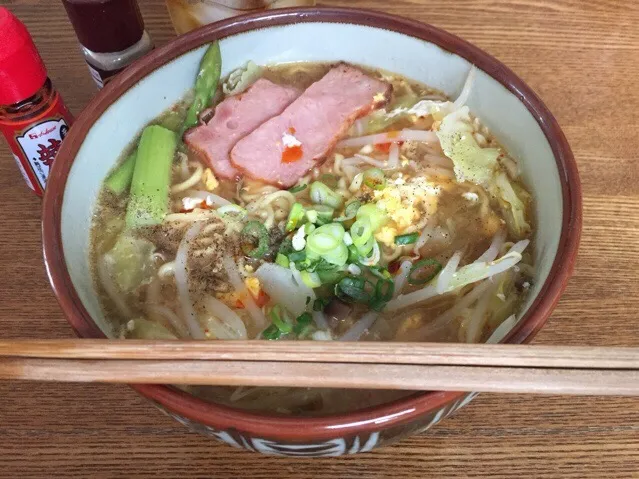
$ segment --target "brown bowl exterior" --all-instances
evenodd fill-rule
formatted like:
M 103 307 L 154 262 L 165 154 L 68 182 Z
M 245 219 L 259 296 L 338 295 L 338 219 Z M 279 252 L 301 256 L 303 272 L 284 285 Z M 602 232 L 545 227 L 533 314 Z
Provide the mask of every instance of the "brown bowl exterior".
M 425 40 L 466 59 L 498 81 L 521 101 L 537 121 L 552 148 L 561 180 L 563 204 L 562 229 L 556 258 L 548 277 L 534 303 L 505 341 L 511 343 L 528 343 L 546 322 L 565 288 L 574 267 L 582 225 L 582 209 L 581 188 L 576 163 L 566 139 L 557 122 L 545 105 L 529 87 L 504 65 L 480 49 L 449 33 L 429 25 L 378 12 L 339 8 L 306 8 L 277 10 L 238 17 L 206 26 L 180 37 L 138 61 L 109 83 L 82 112 L 63 143 L 51 172 L 43 206 L 43 237 L 44 257 L 51 285 L 70 324 L 80 337 L 97 338 L 104 337 L 79 299 L 66 268 L 61 239 L 61 209 L 67 176 L 77 153 L 88 131 L 105 110 L 126 91 L 151 72 L 179 56 L 206 43 L 249 30 L 301 22 L 321 22 L 346 23 L 382 28 Z M 272 454 L 315 456 L 337 455 L 365 451 L 407 435 L 424 431 L 470 401 L 475 395 L 455 392 L 424 392 L 387 404 L 346 414 L 312 418 L 301 418 L 253 413 L 205 402 L 170 386 L 138 385 L 131 386 L 174 418 L 193 429 L 224 441 L 235 446 Z

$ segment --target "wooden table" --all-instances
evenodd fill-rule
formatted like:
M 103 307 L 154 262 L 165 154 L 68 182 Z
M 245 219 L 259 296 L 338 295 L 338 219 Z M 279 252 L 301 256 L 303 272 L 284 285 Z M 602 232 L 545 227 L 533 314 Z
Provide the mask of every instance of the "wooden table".
M 237 450 L 189 432 L 156 410 L 125 386 L 0 383 L 0 477 L 118 477 L 395 478 L 487 476 L 496 477 L 639 477 L 639 403 L 636 399 L 539 397 L 484 395 L 427 434 L 371 453 L 338 459 L 300 460 L 265 457 Z M 637 345 L 639 336 L 639 41 L 639 3 L 608 0 L 537 1 L 533 0 L 392 0 L 322 1 L 326 4 L 383 9 L 431 23 L 466 38 L 503 61 L 537 91 L 558 118 L 577 156 L 584 188 L 585 223 L 582 247 L 574 278 L 554 315 L 536 341 L 547 344 Z M 42 262 L 40 232 L 40 201 L 27 190 L 4 142 L 0 147 L 0 338 L 63 338 L 72 335 L 50 290 Z M 32 33 L 53 79 L 72 111 L 77 114 L 96 92 L 61 4 L 50 0 L 1 0 L 24 21 Z M 162 0 L 140 0 L 147 26 L 158 46 L 175 36 Z

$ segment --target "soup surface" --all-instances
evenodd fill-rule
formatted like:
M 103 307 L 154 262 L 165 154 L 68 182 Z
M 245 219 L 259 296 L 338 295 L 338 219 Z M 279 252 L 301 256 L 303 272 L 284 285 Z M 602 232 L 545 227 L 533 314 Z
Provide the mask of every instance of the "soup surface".
M 453 102 L 437 91 L 396 74 L 343 64 L 297 63 L 261 67 L 251 64 L 233 73 L 211 93 L 213 107 L 200 112 L 196 127 L 187 128 L 193 94 L 152 123 L 106 180 L 93 219 L 91 260 L 102 305 L 116 335 L 126 338 L 199 339 L 450 341 L 470 342 L 497 341 L 513 323 L 533 278 L 531 197 L 519 175 L 517 163 L 464 104 L 473 84 L 472 70 L 460 97 Z M 408 392 L 303 389 L 198 387 L 187 389 L 204 398 L 236 407 L 292 414 L 324 414 L 348 411 L 389 401 Z

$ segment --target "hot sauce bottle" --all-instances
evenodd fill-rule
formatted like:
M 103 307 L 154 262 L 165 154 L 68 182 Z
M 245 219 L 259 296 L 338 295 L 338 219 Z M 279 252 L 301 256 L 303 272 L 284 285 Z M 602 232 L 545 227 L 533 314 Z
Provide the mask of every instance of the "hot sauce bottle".
M 72 119 L 59 94 L 53 87 L 41 58 L 25 26 L 6 8 L 0 6 L 0 129 L 7 140 L 16 162 L 28 186 L 39 196 L 43 195 L 49 171 L 56 154 L 70 126 Z

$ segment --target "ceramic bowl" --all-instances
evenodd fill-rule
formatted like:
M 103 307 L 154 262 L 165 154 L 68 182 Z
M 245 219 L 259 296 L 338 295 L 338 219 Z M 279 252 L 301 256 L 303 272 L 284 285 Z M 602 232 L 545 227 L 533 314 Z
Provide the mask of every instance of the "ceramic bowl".
M 230 19 L 198 29 L 151 53 L 118 76 L 88 105 L 69 132 L 52 169 L 44 202 L 43 221 L 44 254 L 52 287 L 67 318 L 79 336 L 89 338 L 112 336 L 93 289 L 87 257 L 92 213 L 100 185 L 125 148 L 148 122 L 183 97 L 191 87 L 206 44 L 220 39 L 225 74 L 251 60 L 263 64 L 298 61 L 344 61 L 378 67 L 416 79 L 455 97 L 459 92 L 472 63 L 479 69 L 469 103 L 472 112 L 482 119 L 511 154 L 520 160 L 523 174 L 536 199 L 536 278 L 532 292 L 506 342 L 523 343 L 530 341 L 547 320 L 564 289 L 574 265 L 581 228 L 581 194 L 577 168 L 569 146 L 555 119 L 535 93 L 508 68 L 480 49 L 435 27 L 382 13 L 350 9 L 316 8 L 274 11 Z M 286 417 L 253 413 L 208 403 L 166 385 L 133 385 L 134 389 L 186 426 L 237 447 L 273 454 L 300 456 L 334 456 L 367 451 L 408 435 L 423 432 L 469 402 L 475 394 L 448 392 L 422 392 L 398 401 L 346 414 L 313 418 Z

